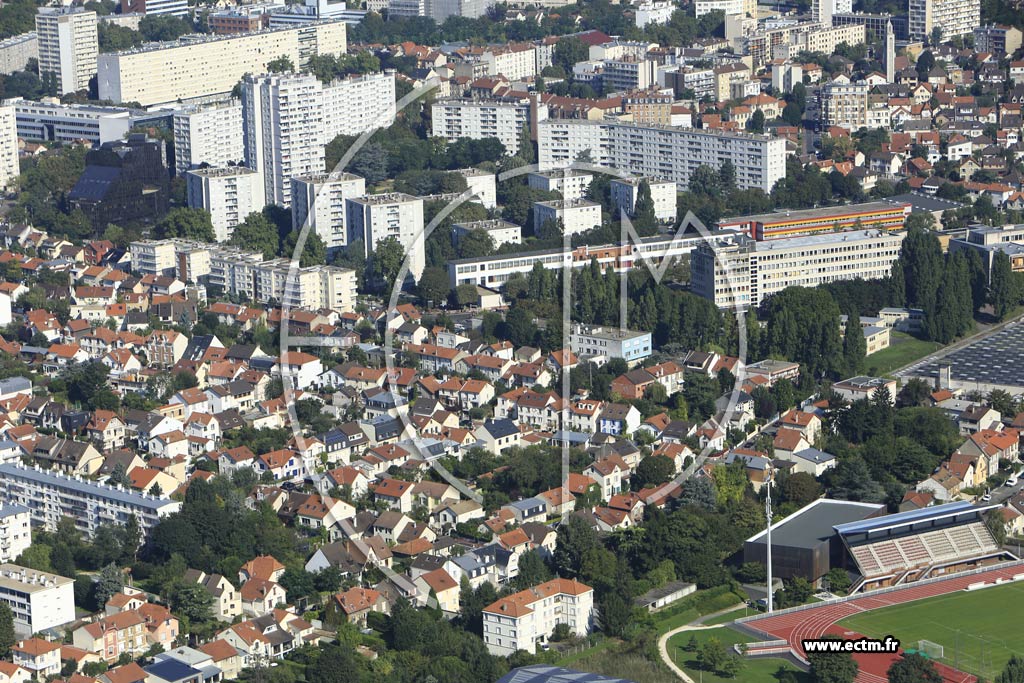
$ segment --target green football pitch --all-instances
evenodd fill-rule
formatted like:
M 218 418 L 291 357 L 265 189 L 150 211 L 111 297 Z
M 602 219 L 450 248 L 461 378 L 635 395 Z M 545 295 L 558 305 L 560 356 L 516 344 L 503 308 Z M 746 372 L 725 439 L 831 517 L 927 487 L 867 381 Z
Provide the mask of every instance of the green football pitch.
M 929 640 L 944 647 L 944 655 L 940 661 L 964 671 L 992 680 L 1000 673 L 1012 654 L 1024 655 L 1024 581 L 970 592 L 963 591 L 866 612 L 849 617 L 839 622 L 841 626 L 875 639 L 890 635 L 900 639 L 903 649 L 917 649 L 919 640 Z

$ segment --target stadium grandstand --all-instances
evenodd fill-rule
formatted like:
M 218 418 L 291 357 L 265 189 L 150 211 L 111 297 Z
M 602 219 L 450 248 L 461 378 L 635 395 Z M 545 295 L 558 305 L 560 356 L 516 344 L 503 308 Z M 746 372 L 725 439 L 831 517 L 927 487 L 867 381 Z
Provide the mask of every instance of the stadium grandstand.
M 834 525 L 834 529 L 856 566 L 861 578 L 855 582 L 850 593 L 911 582 L 995 563 L 1014 556 L 997 544 L 985 523 L 985 514 L 999 505 L 975 506 L 969 502 L 959 502 Z

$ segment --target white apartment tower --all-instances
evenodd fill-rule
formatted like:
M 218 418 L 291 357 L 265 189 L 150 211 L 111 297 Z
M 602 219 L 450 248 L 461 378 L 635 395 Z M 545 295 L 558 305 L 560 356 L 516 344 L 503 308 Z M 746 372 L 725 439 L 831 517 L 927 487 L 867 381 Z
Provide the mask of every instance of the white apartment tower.
M 527 97 L 515 102 L 505 102 L 465 99 L 445 99 L 434 103 L 431 110 L 432 122 L 431 136 L 444 138 L 451 142 L 463 138 L 475 139 L 496 138 L 503 144 L 509 155 L 515 155 L 519 149 L 519 142 L 523 127 L 533 125 L 536 120 L 547 119 L 547 108 L 534 106 Z
M 249 214 L 261 211 L 263 207 L 264 189 L 261 176 L 256 171 L 244 166 L 230 166 L 195 169 L 186 173 L 188 207 L 206 209 L 210 214 L 217 242 L 227 242 L 232 236 L 235 226 L 244 221 Z
M 812 20 L 821 24 L 826 27 L 831 27 L 833 23 L 832 17 L 836 14 L 852 12 L 852 0 L 812 0 Z
M 265 191 L 264 204 L 276 204 L 289 207 L 291 199 L 290 177 L 324 171 L 325 159 L 323 121 L 319 82 L 313 75 L 297 74 L 274 74 L 258 76 L 246 76 L 242 82 L 243 124 L 246 165 L 262 175 Z
M 346 247 L 350 242 L 346 212 L 346 199 L 360 197 L 366 194 L 365 181 L 362 177 L 343 172 L 321 172 L 291 178 L 291 205 L 293 229 L 300 229 L 307 221 L 316 233 L 323 241 L 329 254 Z
M 97 16 L 95 12 L 82 10 L 77 8 L 43 7 L 36 14 L 36 31 L 38 35 L 39 63 L 40 76 L 44 78 L 54 78 L 59 93 L 64 94 L 88 89 L 90 79 L 97 74 L 98 43 Z
M 378 244 L 389 237 L 395 237 L 403 247 L 411 274 L 418 281 L 425 267 L 425 254 L 423 200 L 403 193 L 385 193 L 346 199 L 346 210 L 349 233 L 353 240 L 362 238 L 367 258 L 375 250 Z
M 650 189 L 655 215 L 659 221 L 667 223 L 675 221 L 677 212 L 677 188 L 674 182 L 648 177 L 647 182 Z M 633 216 L 642 178 L 613 178 L 610 184 L 610 191 L 612 203 L 623 213 Z
M 175 154 L 175 174 L 180 175 L 203 164 L 218 167 L 245 161 L 242 122 L 242 103 L 236 99 L 177 112 L 173 115 L 173 130 Z
M 695 15 L 697 18 L 716 10 L 722 10 L 726 15 L 739 14 L 744 16 L 757 17 L 757 0 L 696 0 L 695 5 Z
M 18 140 L 15 105 L 13 100 L 6 100 L 0 103 L 0 190 L 5 190 L 11 186 L 19 174 Z
M 359 135 L 366 131 L 389 126 L 393 121 L 395 114 L 395 71 L 389 70 L 384 72 L 353 76 L 335 81 L 323 87 L 322 93 L 323 103 L 323 117 L 326 143 L 338 135 Z
M 980 0 L 909 0 L 909 33 L 912 40 L 931 39 L 934 30 L 938 29 L 943 41 L 959 36 L 970 35 L 981 23 Z
M 31 516 L 28 508 L 18 505 L 0 505 L 0 562 L 11 562 L 27 549 L 32 544 L 31 521 Z

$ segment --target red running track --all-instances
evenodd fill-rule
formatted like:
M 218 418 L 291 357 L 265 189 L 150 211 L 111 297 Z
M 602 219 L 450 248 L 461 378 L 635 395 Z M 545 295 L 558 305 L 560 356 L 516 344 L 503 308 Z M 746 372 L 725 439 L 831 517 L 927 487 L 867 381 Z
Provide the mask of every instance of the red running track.
M 746 626 L 765 632 L 775 639 L 786 640 L 794 651 L 804 657 L 802 641 L 835 634 L 851 640 L 862 636 L 838 626 L 837 622 L 847 617 L 866 611 L 941 595 L 964 589 L 971 584 L 981 582 L 992 582 L 999 578 L 1009 579 L 1024 572 L 1024 568 L 1019 564 L 986 572 L 952 577 L 946 580 L 920 585 L 911 584 L 906 587 L 886 593 L 853 598 L 847 601 L 775 616 L 768 616 L 745 622 Z M 861 653 L 853 655 L 859 666 L 858 683 L 886 683 L 888 669 L 899 655 Z M 942 664 L 935 664 L 947 683 L 976 683 L 976 677 Z

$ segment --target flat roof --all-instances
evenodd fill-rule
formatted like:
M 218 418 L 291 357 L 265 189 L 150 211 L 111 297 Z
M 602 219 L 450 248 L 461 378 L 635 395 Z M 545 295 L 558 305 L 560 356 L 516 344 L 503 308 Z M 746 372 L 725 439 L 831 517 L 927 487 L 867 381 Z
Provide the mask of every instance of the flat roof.
M 718 225 L 731 225 L 745 223 L 761 223 L 784 222 L 803 219 L 820 218 L 826 218 L 854 213 L 867 213 L 881 211 L 891 211 L 901 208 L 896 202 L 884 201 L 816 208 L 801 210 L 788 210 L 755 215 L 737 217 L 720 221 Z
M 835 531 L 842 535 L 869 532 L 909 525 L 920 521 L 957 516 L 966 512 L 977 512 L 979 515 L 986 511 L 1000 506 L 999 505 L 975 506 L 968 500 L 901 512 L 874 519 L 856 521 L 835 525 Z
M 845 242 L 855 242 L 888 237 L 898 237 L 901 241 L 905 234 L 901 231 L 889 231 L 874 229 L 868 230 L 854 230 L 811 235 L 767 241 L 755 242 L 754 247 L 757 252 L 768 252 L 776 250 L 780 251 L 827 244 L 837 244 Z
M 25 479 L 36 483 L 60 487 L 73 490 L 83 494 L 93 495 L 104 499 L 157 511 L 168 506 L 179 506 L 179 502 L 166 498 L 155 498 L 144 494 L 108 486 L 91 481 L 78 479 L 42 470 L 9 463 L 0 465 L 0 481 L 11 479 Z
M 885 509 L 885 504 L 873 504 L 823 498 L 813 502 L 774 525 L 772 529 L 772 546 L 786 546 L 810 549 L 816 547 L 822 542 L 835 535 L 837 526 L 860 521 Z M 764 543 L 765 529 L 746 541 L 749 543 Z
M 927 211 L 931 212 L 962 208 L 962 203 L 925 194 L 919 193 L 907 193 L 893 196 L 885 200 L 887 202 L 911 204 L 912 211 Z
M 32 569 L 9 563 L 0 565 L 0 589 L 4 589 L 29 593 L 33 593 L 73 583 L 74 579 Z

